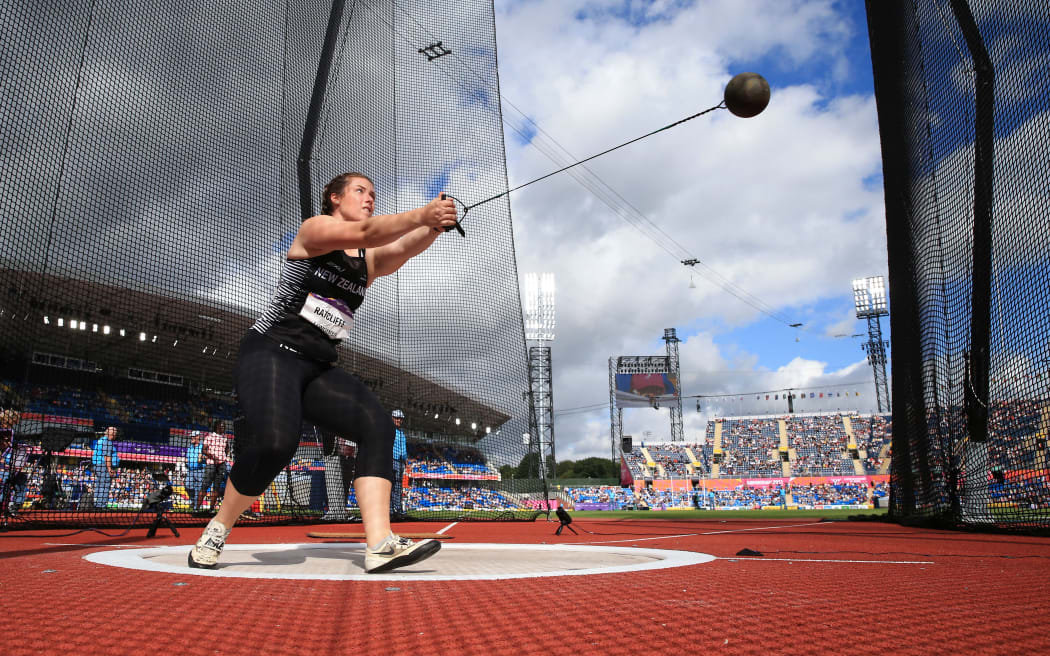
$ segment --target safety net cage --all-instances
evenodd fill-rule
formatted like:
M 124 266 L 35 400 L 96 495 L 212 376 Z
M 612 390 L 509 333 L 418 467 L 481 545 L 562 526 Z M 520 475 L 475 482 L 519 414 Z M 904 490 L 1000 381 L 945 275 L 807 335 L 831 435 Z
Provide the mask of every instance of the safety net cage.
M 4 0 L 0 5 L 2 40 L 0 220 L 0 404 L 3 408 L 3 526 L 142 526 L 151 519 L 202 524 L 212 513 L 238 449 L 239 412 L 231 379 L 240 341 L 271 300 L 286 253 L 304 215 L 320 213 L 321 187 L 340 172 L 363 171 L 375 181 L 377 215 L 420 207 L 444 190 L 466 203 L 503 192 L 507 182 L 499 99 L 493 8 L 490 1 L 369 0 L 319 1 Z M 372 285 L 339 354 L 339 366 L 361 378 L 393 416 L 401 412 L 407 447 L 394 484 L 392 513 L 412 519 L 535 518 L 547 498 L 543 481 L 502 475 L 526 459 L 529 427 L 528 368 L 509 205 L 505 196 L 471 211 L 458 232 L 443 233 L 431 248 Z M 305 422 L 296 455 L 245 516 L 254 522 L 347 521 L 359 516 L 354 495 L 355 435 L 331 435 Z
M 892 331 L 894 339 L 891 518 L 955 527 L 1013 529 L 1042 533 L 1050 524 L 1050 463 L 1047 443 L 1050 426 L 1050 181 L 1050 95 L 1046 81 L 1046 64 L 1050 55 L 1050 10 L 1045 2 L 1033 0 L 917 0 L 905 3 L 868 1 L 867 7 L 884 163 Z

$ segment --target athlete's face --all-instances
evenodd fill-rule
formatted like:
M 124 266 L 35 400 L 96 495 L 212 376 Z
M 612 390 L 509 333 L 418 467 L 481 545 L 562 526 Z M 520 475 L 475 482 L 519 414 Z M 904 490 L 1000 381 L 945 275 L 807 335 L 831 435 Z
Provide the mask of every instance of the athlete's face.
M 342 215 L 351 220 L 363 220 L 372 216 L 374 212 L 375 200 L 375 191 L 371 182 L 363 178 L 352 178 L 347 184 L 343 191 L 342 195 L 337 198 L 338 210 Z

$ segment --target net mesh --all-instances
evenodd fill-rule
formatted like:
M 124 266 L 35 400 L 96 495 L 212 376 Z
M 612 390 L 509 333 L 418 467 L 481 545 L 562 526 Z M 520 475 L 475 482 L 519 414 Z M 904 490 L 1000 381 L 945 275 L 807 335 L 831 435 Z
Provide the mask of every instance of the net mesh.
M 5 52 L 1 60 L 0 125 L 5 138 L 0 179 L 0 405 L 14 410 L 3 460 L 4 524 L 126 525 L 140 513 L 164 512 L 176 522 L 201 522 L 223 477 L 202 492 L 198 463 L 188 461 L 193 431 L 219 430 L 234 458 L 237 409 L 231 377 L 239 340 L 268 303 L 300 218 L 297 161 L 332 5 L 321 1 L 172 3 L 151 0 L 3 1 L 0 10 Z M 431 248 L 371 287 L 347 343 L 340 347 L 340 365 L 363 379 L 389 410 L 402 410 L 409 457 L 395 511 L 426 519 L 534 517 L 546 493 L 541 482 L 501 477 L 500 466 L 516 466 L 525 457 L 527 362 L 509 207 L 505 197 L 470 211 L 466 240 L 448 232 Z M 311 161 L 314 212 L 324 183 L 343 171 L 366 171 L 377 183 L 377 214 L 419 207 L 444 190 L 467 202 L 506 190 L 492 4 L 485 0 L 439 4 L 413 0 L 350 0 L 338 25 Z M 299 451 L 251 512 L 261 522 L 352 518 L 353 435 L 327 436 L 304 424 Z M 112 425 L 117 435 L 99 438 Z
M 1050 516 L 1050 469 L 1048 463 L 1050 340 L 1050 266 L 1047 141 L 1050 136 L 1050 97 L 1042 77 L 1050 44 L 1050 11 L 1043 2 L 918 0 L 909 4 L 869 2 L 867 6 L 884 158 L 894 350 L 891 515 L 900 520 L 932 522 L 955 526 L 1046 530 Z

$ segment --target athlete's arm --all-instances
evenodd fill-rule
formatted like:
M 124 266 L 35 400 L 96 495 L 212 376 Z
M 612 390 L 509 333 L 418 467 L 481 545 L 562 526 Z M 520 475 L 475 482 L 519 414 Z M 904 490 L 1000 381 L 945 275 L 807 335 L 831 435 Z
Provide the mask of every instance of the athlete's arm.
M 398 270 L 405 262 L 427 249 L 443 232 L 428 226 L 423 226 L 403 236 L 393 243 L 378 248 L 366 250 L 366 259 L 368 266 L 370 284 L 378 277 L 391 274 Z
M 386 246 L 415 231 L 454 225 L 456 213 L 453 201 L 436 198 L 425 206 L 402 213 L 367 217 L 361 220 L 347 220 L 328 215 L 319 215 L 304 221 L 287 255 L 291 259 L 316 256 L 336 250 L 371 249 Z

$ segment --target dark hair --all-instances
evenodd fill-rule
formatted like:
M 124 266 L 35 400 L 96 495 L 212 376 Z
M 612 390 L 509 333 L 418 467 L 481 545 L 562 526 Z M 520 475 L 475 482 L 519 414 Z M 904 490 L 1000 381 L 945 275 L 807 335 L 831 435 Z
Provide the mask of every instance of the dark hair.
M 374 187 L 375 183 L 365 174 L 358 172 L 351 172 L 341 174 L 332 179 L 324 188 L 322 193 L 321 210 L 321 214 L 330 214 L 335 210 L 330 198 L 333 194 L 338 195 L 342 194 L 346 186 L 351 179 L 358 178 L 368 180 Z
M 217 433 L 225 433 L 226 424 L 225 420 L 220 419 L 213 421 L 212 427 L 212 432 Z

